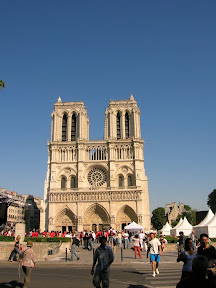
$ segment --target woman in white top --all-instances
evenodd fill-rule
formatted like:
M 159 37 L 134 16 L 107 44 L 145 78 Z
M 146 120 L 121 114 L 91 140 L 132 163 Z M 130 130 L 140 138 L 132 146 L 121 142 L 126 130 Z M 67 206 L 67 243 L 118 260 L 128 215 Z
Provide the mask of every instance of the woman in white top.
M 140 248 L 140 242 L 139 244 L 140 239 L 139 239 L 138 235 L 134 235 L 136 236 L 132 236 L 132 239 L 134 244 L 135 258 L 136 260 L 137 256 L 137 251 L 138 251 L 140 259 L 141 257 L 142 259 Z

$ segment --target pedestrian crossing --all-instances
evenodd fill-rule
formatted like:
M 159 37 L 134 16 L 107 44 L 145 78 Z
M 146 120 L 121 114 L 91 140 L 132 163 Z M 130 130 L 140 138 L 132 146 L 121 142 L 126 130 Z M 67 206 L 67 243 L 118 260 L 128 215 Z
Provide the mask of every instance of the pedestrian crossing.
M 175 288 L 177 283 L 179 282 L 181 275 L 181 269 L 179 266 L 167 264 L 168 265 L 164 264 L 159 267 L 159 270 L 160 274 L 155 276 L 156 277 L 152 277 L 152 272 L 151 265 L 147 266 L 139 267 L 136 268 L 137 273 L 141 274 L 142 272 L 144 279 L 144 283 L 151 287 L 156 288 Z

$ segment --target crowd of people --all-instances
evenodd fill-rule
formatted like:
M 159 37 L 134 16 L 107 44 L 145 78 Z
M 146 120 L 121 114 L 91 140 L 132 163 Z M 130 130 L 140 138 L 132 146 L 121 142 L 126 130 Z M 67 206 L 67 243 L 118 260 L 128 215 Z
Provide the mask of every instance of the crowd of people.
M 82 232 L 75 231 L 62 233 L 53 231 L 49 232 L 45 231 L 41 233 L 37 231 L 31 231 L 28 236 L 35 237 L 66 237 L 71 238 L 70 243 L 71 261 L 74 261 L 74 255 L 78 261 L 80 259 L 76 249 L 79 245 L 83 245 L 83 249 L 92 251 L 94 243 L 98 243 L 101 245 L 95 250 L 92 271 L 94 275 L 94 282 L 96 286 L 101 280 L 106 286 L 109 281 L 109 267 L 114 260 L 115 251 L 117 246 L 125 249 L 129 249 L 129 243 L 133 243 L 134 253 L 135 259 L 139 254 L 139 258 L 142 258 L 141 251 L 147 251 L 150 255 L 150 260 L 152 268 L 152 276 L 155 277 L 159 272 L 159 267 L 160 257 L 167 244 L 166 240 L 161 233 L 158 238 L 155 233 L 152 231 L 148 234 L 141 231 L 137 234 L 133 234 L 124 230 L 122 231 L 115 231 L 111 226 L 110 229 L 96 232 L 87 230 Z M 188 237 L 184 236 L 183 232 L 179 232 L 178 243 L 178 255 L 177 262 L 183 261 L 182 273 L 181 278 L 176 287 L 178 288 L 187 287 L 216 287 L 216 250 L 209 242 L 208 234 L 201 234 L 199 242 L 194 231 Z M 13 245 L 9 261 L 13 262 L 13 259 L 18 255 L 21 262 L 27 264 L 27 260 L 23 260 L 23 254 L 26 250 L 22 251 L 22 247 L 20 241 L 20 236 L 18 235 Z M 23 270 L 25 274 L 25 283 L 29 283 L 30 279 L 30 269 L 23 267 Z M 31 252 L 32 257 L 31 264 L 31 268 L 36 266 L 33 250 L 32 249 L 25 255 L 27 255 Z M 101 262 L 101 255 L 106 258 L 107 265 Z M 32 247 L 33 243 L 28 241 L 27 246 L 28 250 Z M 94 273 L 94 268 L 98 260 L 98 265 Z M 190 286 L 192 282 L 196 283 L 196 286 Z M 12 236 L 9 230 L 6 234 Z

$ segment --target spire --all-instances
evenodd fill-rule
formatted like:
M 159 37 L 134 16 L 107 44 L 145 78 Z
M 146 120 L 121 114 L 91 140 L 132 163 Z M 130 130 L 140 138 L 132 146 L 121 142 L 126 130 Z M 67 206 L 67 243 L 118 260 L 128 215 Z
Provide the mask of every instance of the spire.
M 134 100 L 133 94 L 131 94 L 130 99 L 130 100 Z
M 58 102 L 59 103 L 63 102 L 62 101 L 60 96 L 59 95 Z

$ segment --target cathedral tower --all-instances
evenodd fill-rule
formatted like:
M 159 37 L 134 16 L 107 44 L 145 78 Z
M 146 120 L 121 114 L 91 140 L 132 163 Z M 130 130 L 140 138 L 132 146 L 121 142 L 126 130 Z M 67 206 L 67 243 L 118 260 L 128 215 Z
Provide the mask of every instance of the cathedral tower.
M 60 97 L 54 107 L 52 117 L 51 140 L 48 144 L 48 167 L 44 193 L 45 199 L 45 228 L 51 230 L 70 230 L 75 229 L 79 231 L 107 229 L 111 226 L 118 230 L 122 230 L 124 226 L 134 221 L 143 226 L 145 230 L 150 230 L 150 214 L 149 205 L 148 182 L 144 167 L 143 146 L 144 142 L 141 138 L 140 121 L 140 111 L 132 94 L 129 100 L 115 101 L 111 100 L 105 114 L 104 139 L 99 141 L 89 141 L 89 122 L 86 109 L 83 102 L 70 102 L 62 103 Z

